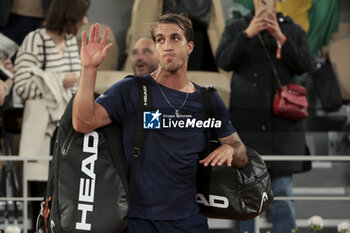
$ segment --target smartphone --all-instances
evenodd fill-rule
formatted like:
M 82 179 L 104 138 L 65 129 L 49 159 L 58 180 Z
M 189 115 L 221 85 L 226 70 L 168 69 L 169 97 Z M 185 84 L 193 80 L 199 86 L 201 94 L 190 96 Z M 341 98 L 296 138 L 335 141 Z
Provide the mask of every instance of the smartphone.
M 256 12 L 257 12 L 261 9 L 265 9 L 265 11 L 262 16 L 263 17 L 265 17 L 271 12 L 275 9 L 275 0 L 258 0 L 257 5 L 257 7 Z

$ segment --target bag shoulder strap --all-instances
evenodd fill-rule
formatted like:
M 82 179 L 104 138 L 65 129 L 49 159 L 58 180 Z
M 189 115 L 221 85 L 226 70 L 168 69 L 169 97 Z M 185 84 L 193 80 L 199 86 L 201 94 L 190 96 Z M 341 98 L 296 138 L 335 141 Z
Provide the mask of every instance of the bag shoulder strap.
M 138 86 L 139 92 L 139 100 L 137 118 L 137 124 L 135 133 L 134 138 L 132 150 L 132 158 L 130 174 L 129 179 L 129 189 L 128 193 L 129 197 L 129 201 L 134 188 L 137 174 L 137 167 L 138 159 L 141 155 L 141 151 L 143 147 L 146 135 L 146 131 L 143 128 L 143 112 L 151 110 L 152 106 L 152 98 L 148 82 L 148 80 L 142 77 L 128 75 L 126 78 L 131 77 L 136 81 Z
M 146 111 L 151 110 L 152 106 L 152 98 L 148 82 L 148 80 L 144 78 L 136 76 L 127 76 L 126 78 L 130 77 L 134 78 L 137 82 L 139 91 L 139 102 L 138 107 L 137 122 L 137 126 L 134 138 L 133 149 L 133 155 L 140 155 L 140 150 L 142 149 L 144 141 L 145 131 L 141 129 L 143 129 L 143 112 Z
M 208 118 L 212 116 L 213 114 L 210 102 L 210 97 L 212 93 L 216 92 L 216 88 L 215 88 L 212 86 L 201 86 L 201 93 L 203 101 L 203 105 L 205 110 L 205 116 Z
M 201 89 L 201 93 L 203 102 L 204 110 L 205 117 L 208 119 L 208 118 L 213 117 L 213 112 L 212 107 L 210 103 L 210 97 L 215 91 L 216 93 L 216 88 L 212 86 L 202 86 Z M 216 138 L 216 134 L 214 130 L 212 129 L 206 128 L 207 135 L 208 139 L 212 138 Z
M 280 88 L 281 86 L 282 88 L 282 85 L 276 68 L 274 63 L 273 62 L 272 58 L 268 50 L 265 42 L 260 33 L 259 32 L 258 36 L 261 43 L 264 49 L 270 63 L 275 77 Z

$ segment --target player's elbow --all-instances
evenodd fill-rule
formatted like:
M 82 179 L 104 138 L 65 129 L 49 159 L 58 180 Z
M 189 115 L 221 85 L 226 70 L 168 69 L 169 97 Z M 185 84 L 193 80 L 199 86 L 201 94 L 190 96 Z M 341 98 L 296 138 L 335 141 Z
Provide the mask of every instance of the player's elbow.
M 238 150 L 236 161 L 236 166 L 239 168 L 243 168 L 247 165 L 248 161 L 248 158 L 246 148 L 244 145 L 241 145 L 241 146 Z
M 246 154 L 242 156 L 241 155 L 240 161 L 239 159 L 238 166 L 239 168 L 243 168 L 247 165 L 248 161 L 248 158 Z
M 76 132 L 83 133 L 88 133 L 92 131 L 93 129 L 89 123 L 88 122 L 84 122 L 83 120 L 78 119 L 78 117 L 73 117 L 72 122 L 73 127 Z

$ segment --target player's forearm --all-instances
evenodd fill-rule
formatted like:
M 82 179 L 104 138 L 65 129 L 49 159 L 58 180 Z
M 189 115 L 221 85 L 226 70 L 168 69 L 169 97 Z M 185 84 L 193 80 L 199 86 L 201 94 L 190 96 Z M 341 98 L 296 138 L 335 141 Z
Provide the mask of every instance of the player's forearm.
M 246 148 L 244 144 L 237 133 L 233 133 L 233 134 L 227 137 L 219 139 L 221 144 L 227 144 L 231 146 L 234 150 L 233 159 L 231 165 L 235 167 L 241 168 L 245 167 L 246 164 L 248 160 L 246 153 Z
M 234 151 L 235 149 L 234 158 L 232 162 L 232 166 L 240 168 L 242 168 L 246 166 L 247 162 L 246 148 L 242 141 L 238 142 L 236 142 L 230 145 L 234 147 Z
M 73 126 L 76 131 L 84 133 L 89 132 L 94 129 L 95 115 L 95 107 L 94 94 L 95 82 L 97 70 L 96 68 L 83 68 L 81 73 L 81 77 L 77 93 L 76 94 L 73 105 Z

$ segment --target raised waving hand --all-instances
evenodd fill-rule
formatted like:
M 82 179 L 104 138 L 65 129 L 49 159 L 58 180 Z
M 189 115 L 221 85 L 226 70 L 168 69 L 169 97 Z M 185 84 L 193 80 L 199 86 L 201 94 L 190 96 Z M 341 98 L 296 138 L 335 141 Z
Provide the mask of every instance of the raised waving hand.
M 88 42 L 86 39 L 86 32 L 84 31 L 82 35 L 81 57 L 82 69 L 78 90 L 74 99 L 73 110 L 73 116 L 72 120 L 74 129 L 78 132 L 85 133 L 90 132 L 95 129 L 111 123 L 109 116 L 105 108 L 95 102 L 94 93 L 97 70 L 98 66 L 102 63 L 106 56 L 108 51 L 111 47 L 113 43 L 106 44 L 109 32 L 107 28 L 106 28 L 100 42 L 99 39 L 99 24 L 95 24 L 91 26 Z
M 90 30 L 90 34 L 88 40 L 88 42 L 86 42 L 86 31 L 84 31 L 82 35 L 81 56 L 81 60 L 83 68 L 96 68 L 102 63 L 106 56 L 108 51 L 112 47 L 113 43 L 106 44 L 109 32 L 108 28 L 106 28 L 102 37 L 100 41 L 99 42 L 100 26 L 97 22 L 96 24 L 92 25 Z

